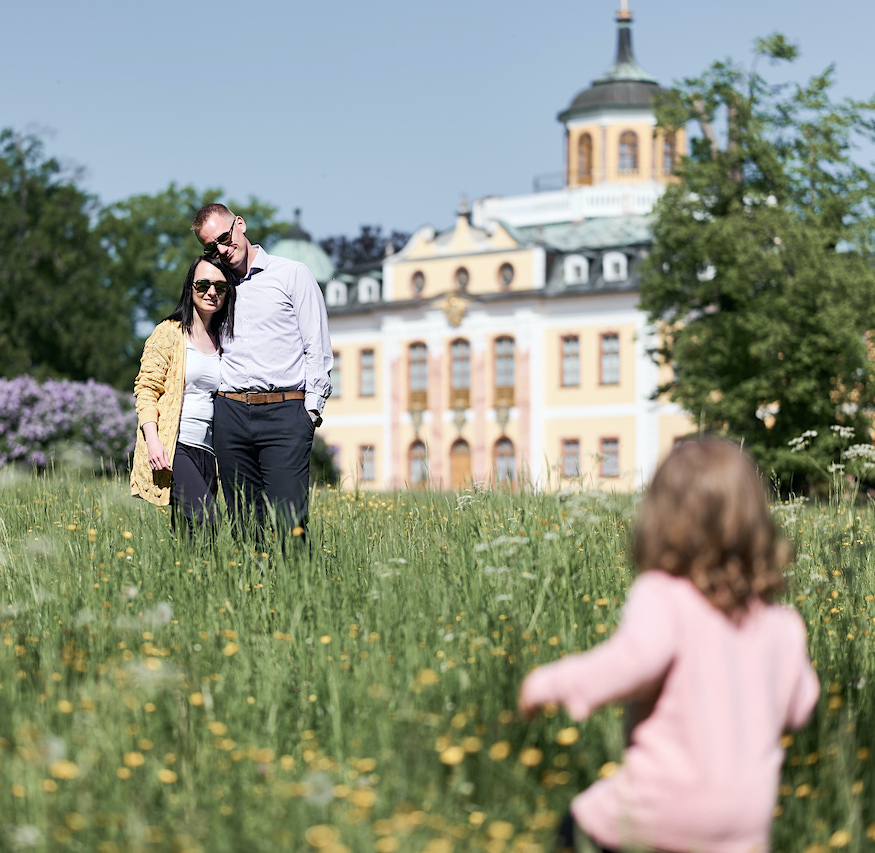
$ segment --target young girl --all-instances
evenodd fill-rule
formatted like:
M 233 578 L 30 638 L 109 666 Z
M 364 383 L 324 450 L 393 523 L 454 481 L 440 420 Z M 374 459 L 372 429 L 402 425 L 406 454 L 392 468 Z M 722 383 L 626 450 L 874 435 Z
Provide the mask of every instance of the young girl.
M 634 540 L 633 559 L 641 574 L 630 589 L 620 626 L 612 638 L 591 651 L 538 668 L 525 678 L 519 694 L 519 710 L 530 716 L 546 703 L 562 704 L 573 718 L 583 720 L 608 701 L 630 701 L 631 733 L 623 764 L 616 774 L 593 785 L 574 799 L 563 845 L 613 852 L 628 848 L 681 853 L 766 853 L 783 754 L 779 740 L 784 729 L 801 727 L 812 713 L 820 689 L 807 655 L 805 624 L 796 611 L 769 603 L 782 584 L 780 572 L 791 552 L 771 523 L 765 495 L 752 463 L 733 445 L 716 439 L 682 443 L 660 466 L 642 504 Z

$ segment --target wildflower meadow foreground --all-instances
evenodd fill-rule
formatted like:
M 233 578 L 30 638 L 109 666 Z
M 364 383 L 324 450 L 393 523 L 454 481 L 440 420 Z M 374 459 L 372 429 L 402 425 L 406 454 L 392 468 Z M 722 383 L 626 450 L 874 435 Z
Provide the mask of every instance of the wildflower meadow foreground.
M 514 712 L 519 681 L 532 666 L 590 647 L 615 629 L 632 575 L 625 551 L 635 500 L 574 489 L 559 495 L 471 490 L 455 495 L 424 492 L 387 495 L 319 490 L 312 496 L 311 552 L 257 553 L 224 530 L 212 551 L 177 540 L 165 512 L 130 499 L 121 481 L 68 475 L 14 474 L 5 469 L 0 497 L 0 849 L 38 851 L 321 851 L 549 853 L 558 821 L 576 792 L 616 768 L 623 751 L 623 708 L 609 707 L 579 727 L 559 712 L 526 724 Z M 798 548 L 786 599 L 803 614 L 823 691 L 813 723 L 785 740 L 787 753 L 776 810 L 774 851 L 875 850 L 875 794 L 873 774 L 875 643 L 875 513 L 870 502 L 835 500 L 820 504 L 793 502 L 776 506 L 776 519 Z

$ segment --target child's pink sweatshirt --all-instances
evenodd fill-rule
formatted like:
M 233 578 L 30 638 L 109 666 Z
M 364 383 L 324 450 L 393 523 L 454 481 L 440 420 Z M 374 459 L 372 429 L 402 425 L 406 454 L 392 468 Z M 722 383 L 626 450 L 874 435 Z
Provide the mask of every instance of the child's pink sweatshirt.
M 645 718 L 634 726 L 622 766 L 612 777 L 599 781 L 574 799 L 571 810 L 580 826 L 601 845 L 615 849 L 634 844 L 680 853 L 750 853 L 766 851 L 783 755 L 779 740 L 784 729 L 801 727 L 812 713 L 820 687 L 808 658 L 804 624 L 798 613 L 788 608 L 757 603 L 739 626 L 710 604 L 688 579 L 673 577 L 661 571 L 647 571 L 638 578 L 629 592 L 620 626 L 611 639 L 583 655 L 570 656 L 532 672 L 522 690 L 527 703 L 561 702 L 575 719 L 584 719 L 606 702 L 624 699 L 643 700 Z

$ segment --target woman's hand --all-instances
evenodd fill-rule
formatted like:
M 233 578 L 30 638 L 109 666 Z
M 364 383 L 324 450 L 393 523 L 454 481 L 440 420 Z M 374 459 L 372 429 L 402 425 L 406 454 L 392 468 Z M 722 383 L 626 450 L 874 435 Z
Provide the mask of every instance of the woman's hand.
M 146 442 L 148 454 L 148 459 L 150 467 L 153 471 L 172 470 L 168 451 L 158 437 L 157 428 L 157 424 L 151 422 L 143 425 L 143 431 Z

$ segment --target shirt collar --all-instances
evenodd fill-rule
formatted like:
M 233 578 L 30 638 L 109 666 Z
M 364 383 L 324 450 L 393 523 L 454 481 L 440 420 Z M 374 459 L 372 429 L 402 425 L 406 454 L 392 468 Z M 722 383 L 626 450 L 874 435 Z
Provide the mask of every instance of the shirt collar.
M 260 245 L 257 244 L 252 247 L 256 250 L 255 256 L 246 276 L 242 280 L 244 281 L 250 279 L 254 275 L 266 269 L 269 261 L 269 256 Z

